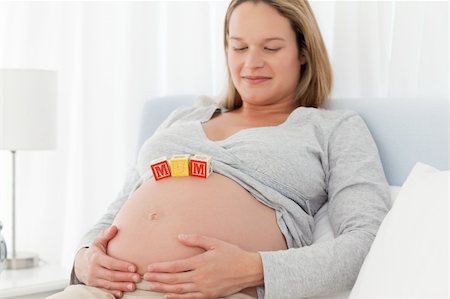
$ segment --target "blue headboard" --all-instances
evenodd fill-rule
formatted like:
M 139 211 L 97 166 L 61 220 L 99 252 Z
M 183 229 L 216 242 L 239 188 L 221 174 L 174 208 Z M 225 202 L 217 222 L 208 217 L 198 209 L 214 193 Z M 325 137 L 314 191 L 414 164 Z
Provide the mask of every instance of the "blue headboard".
M 344 99 L 331 99 L 324 108 L 329 109 L 348 109 L 357 111 L 363 118 L 367 124 L 377 144 L 387 179 L 391 185 L 401 186 L 415 163 L 419 161 L 433 166 L 441 170 L 449 170 L 449 108 L 447 99 L 404 99 L 400 98 L 376 99 L 348 98 Z M 175 108 L 192 104 L 199 97 L 195 95 L 175 95 L 159 97 L 149 100 L 144 104 L 138 146 L 138 150 L 146 139 L 150 137 L 158 126 Z

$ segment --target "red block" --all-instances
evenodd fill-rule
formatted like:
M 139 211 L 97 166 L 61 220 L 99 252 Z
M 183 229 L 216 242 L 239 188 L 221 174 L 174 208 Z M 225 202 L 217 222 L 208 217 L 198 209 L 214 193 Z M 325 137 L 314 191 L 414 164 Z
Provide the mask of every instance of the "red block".
M 190 176 L 194 176 L 203 178 L 207 178 L 212 172 L 211 157 L 204 155 L 196 155 L 190 159 Z
M 159 180 L 171 176 L 168 160 L 164 157 L 159 159 L 152 161 L 150 166 L 154 176 L 155 180 Z

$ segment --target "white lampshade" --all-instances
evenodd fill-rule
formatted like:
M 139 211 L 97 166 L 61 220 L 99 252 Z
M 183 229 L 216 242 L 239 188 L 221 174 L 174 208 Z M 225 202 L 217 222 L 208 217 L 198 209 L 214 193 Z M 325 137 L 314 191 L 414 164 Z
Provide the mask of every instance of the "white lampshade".
M 56 129 L 57 75 L 56 71 L 24 69 L 0 69 L 0 149 L 12 150 L 39 150 L 52 149 L 56 147 Z

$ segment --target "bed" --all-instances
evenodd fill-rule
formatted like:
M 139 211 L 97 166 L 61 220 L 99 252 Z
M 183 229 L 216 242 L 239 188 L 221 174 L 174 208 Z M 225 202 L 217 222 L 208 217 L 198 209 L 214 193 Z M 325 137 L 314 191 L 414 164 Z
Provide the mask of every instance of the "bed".
M 365 120 L 377 145 L 386 176 L 391 188 L 393 207 L 384 221 L 365 261 L 353 289 L 341 293 L 314 297 L 314 299 L 407 298 L 448 298 L 448 202 L 449 162 L 449 105 L 447 99 L 424 98 L 420 99 L 394 98 L 341 98 L 331 99 L 323 109 L 347 109 L 357 111 Z M 161 122 L 177 107 L 191 105 L 200 97 L 196 95 L 174 95 L 154 98 L 146 101 L 143 107 L 137 149 L 150 137 Z M 314 242 L 321 242 L 334 237 L 327 217 L 327 204 L 315 216 Z

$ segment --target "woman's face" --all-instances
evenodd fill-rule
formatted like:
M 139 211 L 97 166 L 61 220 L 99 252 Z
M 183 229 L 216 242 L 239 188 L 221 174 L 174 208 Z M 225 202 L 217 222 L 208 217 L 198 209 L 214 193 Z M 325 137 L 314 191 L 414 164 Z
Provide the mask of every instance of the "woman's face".
M 300 67 L 305 61 L 303 56 L 300 60 L 296 40 L 296 36 L 289 23 L 288 19 L 279 14 L 277 10 L 266 4 L 246 2 L 236 7 L 230 18 L 229 27 L 229 35 L 227 53 L 228 65 L 234 85 L 240 94 L 244 103 L 249 103 L 259 105 L 267 105 L 285 102 L 291 105 L 294 97 L 300 74 Z

